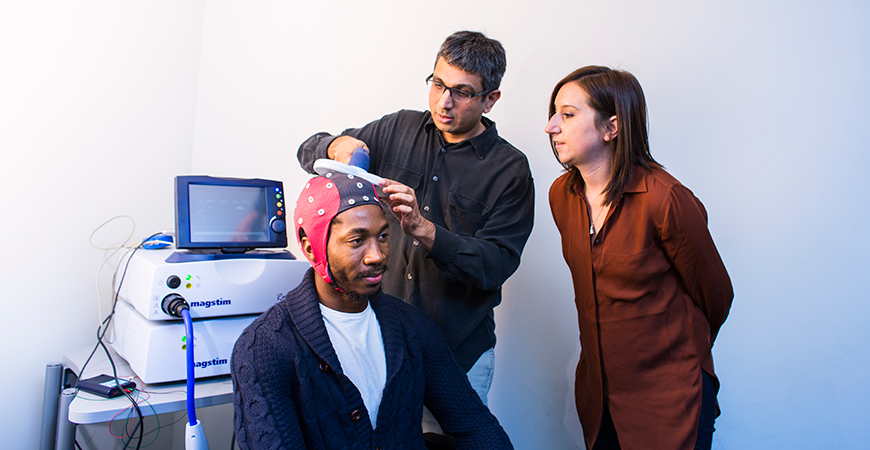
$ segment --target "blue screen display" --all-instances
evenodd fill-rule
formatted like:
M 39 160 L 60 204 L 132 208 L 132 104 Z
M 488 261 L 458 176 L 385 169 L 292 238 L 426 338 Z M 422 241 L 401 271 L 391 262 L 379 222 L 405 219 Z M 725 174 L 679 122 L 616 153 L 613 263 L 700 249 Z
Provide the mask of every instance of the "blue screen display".
M 266 242 L 270 241 L 269 226 L 269 215 L 267 207 L 267 193 L 265 188 L 248 186 L 229 186 L 190 184 L 189 191 L 190 242 L 194 243 L 217 242 L 234 243 L 257 242 Z

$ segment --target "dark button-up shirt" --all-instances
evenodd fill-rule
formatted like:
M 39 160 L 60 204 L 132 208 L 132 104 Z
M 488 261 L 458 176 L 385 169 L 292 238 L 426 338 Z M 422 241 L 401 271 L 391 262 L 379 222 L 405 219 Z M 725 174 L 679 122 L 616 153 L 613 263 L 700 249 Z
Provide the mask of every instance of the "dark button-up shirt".
M 519 265 L 521 253 L 533 226 L 534 202 L 534 185 L 527 159 L 524 154 L 498 135 L 494 122 L 483 117 L 486 130 L 479 135 L 459 143 L 447 144 L 428 112 L 403 110 L 383 117 L 361 128 L 345 130 L 341 135 L 350 135 L 365 142 L 370 150 L 370 172 L 404 184 L 415 190 L 421 214 L 436 226 L 436 237 L 432 248 L 429 252 L 411 237 L 404 234 L 392 214 L 386 214 L 391 226 L 389 267 L 383 281 L 384 291 L 424 310 L 441 328 L 460 365 L 468 370 L 482 353 L 495 345 L 493 308 L 501 302 L 501 286 Z M 314 160 L 327 157 L 327 148 L 335 137 L 325 133 L 317 133 L 301 145 L 297 156 L 304 169 L 311 173 Z

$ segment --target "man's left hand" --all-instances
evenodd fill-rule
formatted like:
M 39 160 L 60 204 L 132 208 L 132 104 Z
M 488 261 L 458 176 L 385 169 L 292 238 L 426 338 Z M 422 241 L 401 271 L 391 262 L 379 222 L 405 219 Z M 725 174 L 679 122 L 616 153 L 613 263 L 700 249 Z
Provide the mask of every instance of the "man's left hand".
M 380 184 L 385 195 L 384 201 L 399 222 L 404 233 L 416 239 L 426 250 L 431 250 L 434 243 L 436 231 L 435 225 L 421 215 L 414 190 L 404 184 L 385 178 Z

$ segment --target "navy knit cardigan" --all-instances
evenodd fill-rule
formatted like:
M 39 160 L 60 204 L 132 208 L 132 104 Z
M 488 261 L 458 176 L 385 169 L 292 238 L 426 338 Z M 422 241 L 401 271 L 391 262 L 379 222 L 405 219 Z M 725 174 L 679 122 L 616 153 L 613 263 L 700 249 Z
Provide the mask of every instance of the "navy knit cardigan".
M 423 403 L 428 407 L 447 433 L 456 439 L 458 449 L 512 449 L 511 443 L 496 419 L 482 403 L 453 357 L 439 328 L 422 311 L 384 293 L 370 302 L 382 330 L 388 376 L 374 431 L 359 391 L 344 374 L 325 328 L 314 283 L 314 271 L 309 269 L 301 284 L 252 323 L 236 342 L 231 362 L 234 391 L 234 423 L 237 441 L 241 449 L 425 449 L 421 428 Z

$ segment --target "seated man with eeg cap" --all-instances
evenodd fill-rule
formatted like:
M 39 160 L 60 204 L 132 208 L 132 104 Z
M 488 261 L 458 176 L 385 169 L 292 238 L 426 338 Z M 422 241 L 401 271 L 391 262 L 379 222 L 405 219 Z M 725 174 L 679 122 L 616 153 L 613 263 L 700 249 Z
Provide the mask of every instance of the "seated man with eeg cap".
M 381 292 L 381 281 L 389 254 L 388 225 L 373 185 L 362 179 L 338 172 L 310 179 L 297 200 L 294 223 L 300 247 L 312 265 L 301 284 L 253 322 L 237 340 L 232 357 L 236 438 L 241 449 L 277 448 L 318 449 L 427 448 L 420 426 L 424 401 L 460 449 L 512 449 L 510 440 L 496 419 L 483 404 L 452 355 L 438 326 L 420 310 Z

